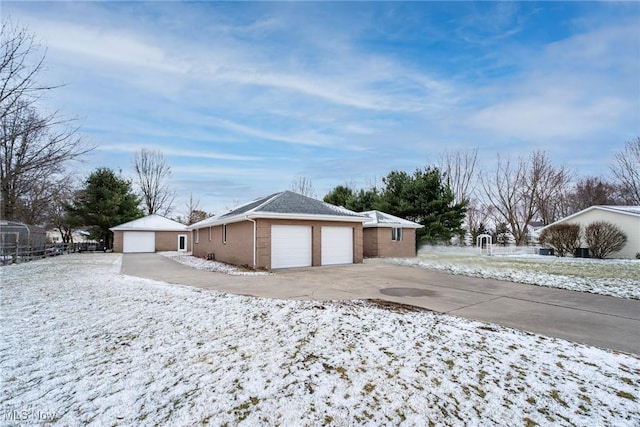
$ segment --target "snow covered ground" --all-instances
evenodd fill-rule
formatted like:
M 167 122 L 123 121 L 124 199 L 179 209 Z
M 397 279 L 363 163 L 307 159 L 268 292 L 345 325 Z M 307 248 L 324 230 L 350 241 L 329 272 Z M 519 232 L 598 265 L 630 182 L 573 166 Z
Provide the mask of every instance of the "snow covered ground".
M 202 258 L 194 257 L 190 253 L 170 252 L 159 252 L 159 254 L 169 258 L 180 263 L 199 270 L 218 272 L 231 275 L 245 276 L 268 275 L 271 273 L 264 271 L 258 271 L 246 269 L 232 265 L 216 261 L 207 260 Z
M 505 256 L 481 256 L 476 253 L 468 253 L 433 250 L 424 250 L 415 258 L 391 258 L 377 261 L 441 271 L 453 274 L 493 279 L 593 293 L 618 297 L 640 299 L 640 260 L 619 260 L 609 259 L 605 260 L 574 258 L 564 258 L 526 254 L 517 254 Z
M 14 425 L 49 421 L 64 425 L 225 425 L 456 425 L 637 425 L 640 418 L 640 360 L 637 356 L 621 354 L 497 326 L 423 311 L 411 311 L 359 301 L 341 302 L 285 301 L 239 296 L 119 275 L 120 254 L 74 254 L 1 268 L 0 326 L 1 424 Z

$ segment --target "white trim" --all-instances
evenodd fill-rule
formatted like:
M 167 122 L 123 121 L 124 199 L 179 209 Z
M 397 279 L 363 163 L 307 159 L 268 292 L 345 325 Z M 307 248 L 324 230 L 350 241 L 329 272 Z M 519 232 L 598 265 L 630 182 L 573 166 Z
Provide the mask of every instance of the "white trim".
M 210 226 L 215 226 L 224 224 L 228 224 L 245 221 L 252 219 L 275 219 L 298 220 L 321 221 L 344 222 L 364 223 L 368 218 L 362 217 L 323 215 L 299 214 L 281 213 L 259 212 L 246 215 L 246 214 L 214 220 L 206 224 L 195 224 L 188 227 L 191 229 L 198 229 Z
M 391 241 L 394 242 L 399 242 L 403 240 L 403 228 L 401 227 L 395 227 L 391 228 L 391 235 L 392 233 Z M 393 238 L 396 237 L 398 238 Z
M 178 240 L 178 252 L 187 252 L 188 246 L 188 235 L 186 234 L 180 234 L 177 236 Z M 181 238 L 184 238 L 184 247 L 185 248 L 181 249 L 180 244 Z

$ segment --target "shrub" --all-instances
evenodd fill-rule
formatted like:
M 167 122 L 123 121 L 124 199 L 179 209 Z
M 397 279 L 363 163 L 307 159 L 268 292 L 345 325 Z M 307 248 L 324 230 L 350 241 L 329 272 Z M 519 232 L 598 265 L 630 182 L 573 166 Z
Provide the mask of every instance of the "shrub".
M 618 227 L 610 222 L 602 221 L 597 221 L 588 225 L 585 229 L 585 239 L 590 251 L 592 257 L 602 259 L 606 257 L 613 252 L 621 250 L 627 242 L 627 235 Z
M 543 230 L 539 237 L 539 241 L 542 245 L 550 247 L 554 249 L 557 256 L 564 256 L 567 254 L 573 254 L 580 245 L 580 236 L 581 228 L 579 224 L 557 224 L 548 227 Z

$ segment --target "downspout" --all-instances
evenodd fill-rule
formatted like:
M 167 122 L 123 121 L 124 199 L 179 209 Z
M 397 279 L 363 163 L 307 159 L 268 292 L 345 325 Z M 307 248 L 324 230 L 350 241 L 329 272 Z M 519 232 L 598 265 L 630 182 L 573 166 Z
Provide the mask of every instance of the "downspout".
M 255 270 L 256 266 L 256 247 L 257 229 L 257 225 L 256 221 L 250 218 L 248 217 L 250 216 L 245 216 L 245 218 L 253 223 L 253 267 Z

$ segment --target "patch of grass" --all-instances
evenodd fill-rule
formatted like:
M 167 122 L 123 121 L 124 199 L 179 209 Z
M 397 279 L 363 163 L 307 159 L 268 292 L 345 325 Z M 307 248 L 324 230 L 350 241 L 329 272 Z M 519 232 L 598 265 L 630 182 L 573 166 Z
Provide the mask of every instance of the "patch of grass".
M 523 423 L 524 421 L 526 427 L 534 427 L 538 425 L 535 421 L 527 417 L 526 417 L 524 418 L 523 419 Z
M 589 396 L 585 394 L 578 394 L 578 398 L 579 398 L 588 404 L 591 404 L 591 400 Z
M 374 390 L 376 386 L 370 383 L 366 383 L 363 388 L 365 392 L 369 394 Z
M 635 402 L 636 401 L 636 397 L 632 394 L 631 393 L 624 391 L 620 390 L 615 394 L 619 397 L 621 397 Z
M 479 397 L 481 398 L 485 398 L 486 396 L 486 392 L 476 385 L 470 385 L 469 387 L 474 389 Z
M 634 383 L 632 379 L 625 377 L 621 377 L 620 379 L 624 382 L 629 385 L 634 385 Z
M 454 362 L 453 360 L 449 359 L 445 360 L 444 362 L 450 370 L 451 369 L 453 368 L 455 363 Z
M 533 405 L 535 405 L 537 401 L 536 400 L 533 396 L 530 397 L 525 400 L 530 404 Z
M 567 402 L 560 397 L 560 393 L 559 390 L 553 389 L 550 394 L 553 399 L 566 408 L 568 406 Z

